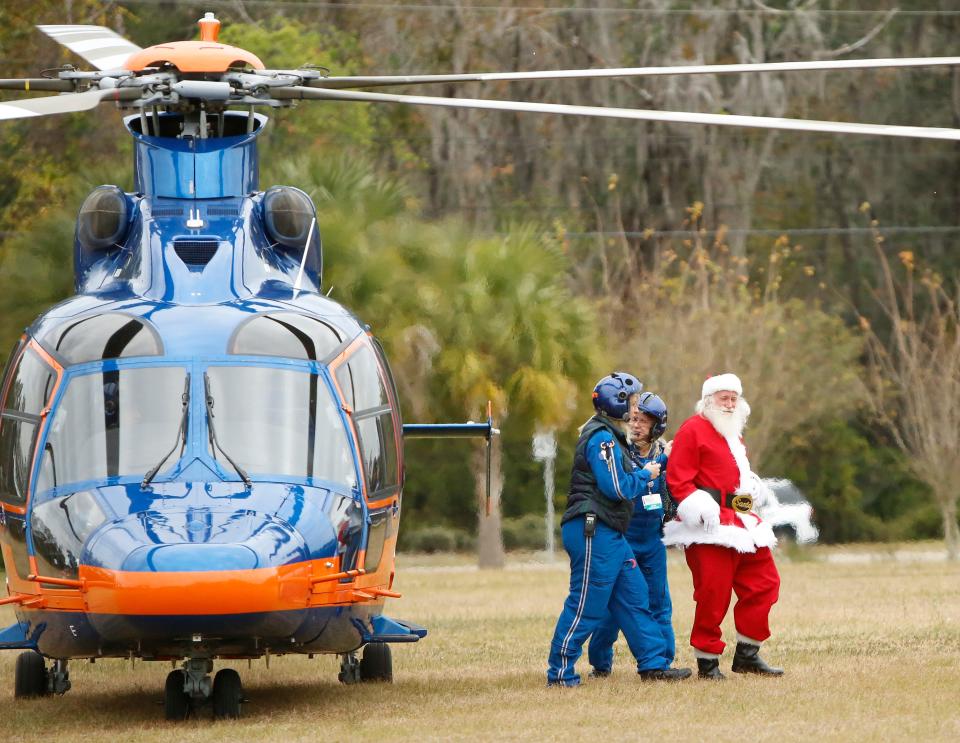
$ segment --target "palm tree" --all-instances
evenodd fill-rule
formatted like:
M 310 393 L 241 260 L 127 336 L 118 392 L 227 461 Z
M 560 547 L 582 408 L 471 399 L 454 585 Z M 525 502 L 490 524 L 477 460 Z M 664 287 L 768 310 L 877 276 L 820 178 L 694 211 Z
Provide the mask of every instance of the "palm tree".
M 328 160 L 315 156 L 282 169 L 281 177 L 308 190 L 318 204 L 327 269 L 324 285 L 333 289 L 334 297 L 354 308 L 374 326 L 391 359 L 406 412 L 419 421 L 485 419 L 488 400 L 493 402 L 494 418 L 531 434 L 537 428 L 565 426 L 571 419 L 578 393 L 593 376 L 596 356 L 591 307 L 567 287 L 568 261 L 564 253 L 529 226 L 514 227 L 503 236 L 478 236 L 458 221 L 429 222 L 416 218 L 402 184 L 375 176 L 370 166 L 354 159 Z M 472 458 L 478 514 L 479 564 L 484 567 L 503 566 L 500 508 L 502 485 L 500 440 L 494 440 L 490 514 L 485 509 L 486 460 L 481 446 Z
M 488 399 L 493 402 L 495 420 L 520 428 L 528 439 L 535 429 L 566 426 L 574 412 L 578 392 L 594 374 L 596 351 L 592 336 L 592 311 L 585 301 L 574 297 L 566 286 L 567 260 L 557 248 L 541 239 L 532 227 L 515 227 L 504 237 L 475 237 L 453 226 L 445 232 L 449 239 L 437 249 L 438 269 L 430 275 L 444 291 L 445 300 L 425 313 L 426 324 L 435 330 L 439 348 L 432 369 L 431 385 L 439 411 L 451 416 L 483 417 Z M 486 467 L 484 452 L 478 448 L 472 460 L 477 496 L 479 561 L 480 567 L 501 567 L 504 560 L 501 531 L 500 500 L 502 491 L 501 452 L 498 440 L 494 444 L 490 512 L 484 506 Z

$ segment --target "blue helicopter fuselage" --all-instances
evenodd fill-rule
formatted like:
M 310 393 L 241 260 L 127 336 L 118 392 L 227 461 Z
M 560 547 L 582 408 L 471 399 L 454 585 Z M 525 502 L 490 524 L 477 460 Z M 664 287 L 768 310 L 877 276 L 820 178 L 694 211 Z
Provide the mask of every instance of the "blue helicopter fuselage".
M 135 141 L 135 191 L 127 194 L 105 191 L 81 211 L 74 257 L 77 294 L 39 317 L 18 342 L 4 374 L 0 426 L 0 539 L 18 623 L 0 634 L 0 647 L 33 648 L 53 658 L 128 656 L 159 659 L 192 656 L 256 657 L 289 652 L 349 652 L 370 641 L 416 641 L 426 630 L 382 616 L 383 601 L 391 592 L 403 478 L 402 431 L 397 395 L 385 356 L 365 325 L 344 307 L 320 294 L 322 259 L 316 219 L 304 219 L 302 191 L 258 192 L 256 141 L 266 118 L 226 113 L 219 137 L 146 136 L 143 116 L 126 119 Z M 103 219 L 118 218 L 117 239 L 96 239 Z M 179 116 L 165 113 L 153 131 L 176 130 Z

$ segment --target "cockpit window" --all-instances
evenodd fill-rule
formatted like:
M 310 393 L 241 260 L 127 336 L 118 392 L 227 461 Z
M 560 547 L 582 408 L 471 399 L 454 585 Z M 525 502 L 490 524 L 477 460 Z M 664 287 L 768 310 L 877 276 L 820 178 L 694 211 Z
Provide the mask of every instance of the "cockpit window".
M 22 354 L 12 375 L 6 399 L 3 404 L 4 410 L 38 416 L 47 403 L 55 381 L 54 371 L 38 355 L 33 349 L 28 347 Z
M 253 318 L 239 328 L 231 342 L 229 352 L 236 355 L 264 355 L 316 361 L 322 360 L 341 344 L 342 338 L 336 329 L 321 321 L 294 313 L 272 313 Z
M 56 379 L 54 370 L 43 361 L 32 348 L 27 347 L 17 360 L 15 368 L 10 371 L 10 379 L 0 415 L 0 500 L 14 505 L 26 502 L 36 434 L 42 412 L 51 397 Z
M 336 367 L 336 379 L 346 404 L 350 407 L 358 435 L 368 497 L 375 500 L 379 499 L 385 490 L 391 490 L 399 484 L 398 471 L 398 450 L 396 436 L 396 413 L 391 410 L 386 384 L 393 382 L 381 370 L 373 347 L 364 343 L 343 363 Z M 388 368 L 384 362 L 383 369 Z
M 215 427 L 219 443 L 241 469 L 254 473 L 314 478 L 354 487 L 356 483 L 354 464 L 345 429 L 336 404 L 322 378 L 309 372 L 265 367 L 240 367 L 212 366 L 207 369 L 213 405 Z
M 106 313 L 63 323 L 42 339 L 46 346 L 60 354 L 69 365 L 105 359 L 163 355 L 162 345 L 155 331 L 143 320 L 121 313 Z
M 339 366 L 336 371 L 337 381 L 347 404 L 357 413 L 389 404 L 385 388 L 373 350 L 368 346 L 364 345 L 353 354 L 346 363 Z
M 126 475 L 141 477 L 163 457 L 176 440 L 182 416 L 182 400 L 186 370 L 180 367 L 150 367 L 101 372 L 73 377 L 54 413 L 43 452 L 43 458 L 36 488 L 37 493 L 65 484 Z

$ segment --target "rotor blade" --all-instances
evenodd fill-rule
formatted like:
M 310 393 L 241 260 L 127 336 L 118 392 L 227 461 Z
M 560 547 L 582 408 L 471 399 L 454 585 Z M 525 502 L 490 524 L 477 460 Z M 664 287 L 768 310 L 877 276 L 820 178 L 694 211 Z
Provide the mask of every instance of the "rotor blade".
M 725 114 L 694 113 L 571 105 L 475 99 L 461 99 L 296 87 L 285 89 L 276 89 L 271 92 L 276 98 L 291 99 L 345 100 L 367 102 L 383 102 L 456 108 L 481 109 L 656 121 L 818 132 L 860 134 L 950 140 L 960 140 L 960 129 L 920 127 L 824 121 Z
M 89 110 L 106 101 L 132 101 L 143 95 L 139 87 L 106 89 L 86 91 L 88 92 L 43 97 L 20 101 L 0 103 L 0 120 L 80 112 Z
M 99 70 L 109 70 L 123 68 L 125 62 L 133 54 L 142 49 L 110 29 L 102 26 L 82 25 L 39 25 L 39 29 L 56 41 L 84 59 Z
M 24 78 L 22 79 L 0 79 L 0 90 L 31 91 L 44 91 L 67 92 L 75 90 L 74 82 L 68 80 L 41 78 Z
M 899 68 L 934 66 L 960 66 L 960 57 L 938 57 L 934 58 L 905 58 L 807 61 L 793 62 L 705 65 L 540 71 L 397 76 L 349 76 L 322 78 L 308 82 L 309 87 L 341 89 L 346 88 L 455 82 L 474 82 L 629 77 L 757 72 L 816 71 L 846 69 Z

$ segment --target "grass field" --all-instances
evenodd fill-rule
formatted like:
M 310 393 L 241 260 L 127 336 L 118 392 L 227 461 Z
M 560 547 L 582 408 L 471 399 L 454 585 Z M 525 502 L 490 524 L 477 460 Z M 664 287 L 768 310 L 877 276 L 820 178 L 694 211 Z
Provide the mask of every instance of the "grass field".
M 405 597 L 388 603 L 388 614 L 426 624 L 431 634 L 417 645 L 394 646 L 395 684 L 342 687 L 336 680 L 338 661 L 329 656 L 273 658 L 268 670 L 263 661 L 238 664 L 250 701 L 241 720 L 214 723 L 206 717 L 177 724 L 164 722 L 160 703 L 162 683 L 171 664 L 106 661 L 72 666 L 73 690 L 63 697 L 12 703 L 14 652 L 0 653 L 0 741 L 55 740 L 325 741 L 370 740 L 574 740 L 769 741 L 960 741 L 960 566 L 928 558 L 935 544 L 898 551 L 861 549 L 848 553 L 829 548 L 779 557 L 784 589 L 772 617 L 774 633 L 763 654 L 788 672 L 781 680 L 729 675 L 726 683 L 690 681 L 669 685 L 639 682 L 621 639 L 613 676 L 572 690 L 545 689 L 545 660 L 550 636 L 565 595 L 568 576 L 565 563 L 543 564 L 528 559 L 513 561 L 505 571 L 476 571 L 465 557 L 399 557 L 397 587 Z M 692 615 L 691 582 L 681 554 L 670 554 L 670 575 L 681 665 L 695 663 L 686 642 Z M 13 619 L 12 610 L 0 609 L 3 627 Z M 735 632 L 728 617 L 727 637 Z

